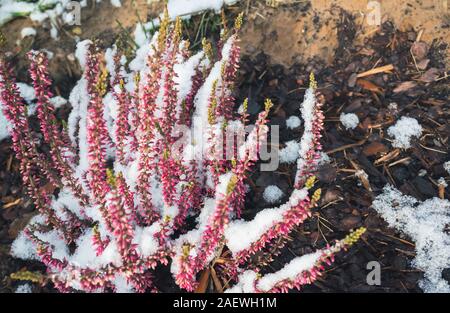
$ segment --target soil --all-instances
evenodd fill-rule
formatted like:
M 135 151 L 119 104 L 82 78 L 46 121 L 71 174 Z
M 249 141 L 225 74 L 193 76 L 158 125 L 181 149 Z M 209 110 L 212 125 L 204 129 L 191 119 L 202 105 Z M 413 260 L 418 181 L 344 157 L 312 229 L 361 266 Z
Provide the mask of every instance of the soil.
M 339 0 L 316 0 L 306 1 L 284 0 L 273 0 L 271 1 L 248 1 L 245 7 L 248 13 L 246 25 L 243 29 L 242 40 L 244 47 L 244 53 L 254 55 L 262 51 L 271 57 L 271 64 L 281 64 L 288 68 L 297 63 L 304 62 L 312 57 L 319 57 L 331 65 L 335 56 L 335 51 L 339 44 L 339 33 L 343 28 L 338 25 L 342 23 L 340 11 L 343 10 L 354 17 L 356 30 L 354 34 L 356 43 L 362 43 L 379 31 L 380 27 L 371 23 L 372 10 L 367 1 Z M 447 1 L 437 0 L 398 0 L 394 1 L 380 1 L 380 22 L 392 21 L 396 28 L 401 31 L 422 31 L 422 40 L 430 44 L 434 40 L 440 40 L 450 43 L 450 12 L 447 8 Z M 266 3 L 273 3 L 272 7 L 267 7 Z
M 323 191 L 321 203 L 316 209 L 312 218 L 302 225 L 293 236 L 293 240 L 281 255 L 281 261 L 309 252 L 335 239 L 342 238 L 350 230 L 364 225 L 368 230 L 359 244 L 336 258 L 336 262 L 318 282 L 306 287 L 305 291 L 346 292 L 421 292 L 416 283 L 422 276 L 421 272 L 410 267 L 409 263 L 414 256 L 414 244 L 394 230 L 387 228 L 386 224 L 374 210 L 370 208 L 373 199 L 387 183 L 420 200 L 438 196 L 437 179 L 444 177 L 449 178 L 442 165 L 448 158 L 448 139 L 450 134 L 448 97 L 449 93 L 448 82 L 441 80 L 431 83 L 420 82 L 428 70 L 418 71 L 409 52 L 417 36 L 416 32 L 401 32 L 395 29 L 391 23 L 385 23 L 379 32 L 363 46 L 355 45 L 354 37 L 350 30 L 354 30 L 354 20 L 342 11 L 345 24 L 334 61 L 330 66 L 323 61 L 312 61 L 307 64 L 297 64 L 288 70 L 280 66 L 270 66 L 268 56 L 261 54 L 254 58 L 244 58 L 242 68 L 243 80 L 239 89 L 240 95 L 251 97 L 249 102 L 257 106 L 267 97 L 274 101 L 276 108 L 271 120 L 280 126 L 281 141 L 298 139 L 302 131 L 301 127 L 297 132 L 287 131 L 284 123 L 285 117 L 297 114 L 309 72 L 314 72 L 319 80 L 319 89 L 326 98 L 324 148 L 333 162 L 320 168 L 317 174 Z M 288 195 L 292 186 L 294 166 L 282 166 L 275 174 L 255 173 L 252 178 L 256 186 L 249 196 L 247 218 L 252 216 L 261 208 L 256 204 L 264 202 L 261 195 L 266 185 L 278 184 Z M 407 151 L 401 151 L 392 147 L 386 131 L 399 117 L 404 115 L 415 117 L 424 128 L 423 136 Z M 381 264 L 381 286 L 371 286 L 366 283 L 367 264 L 374 260 Z M 442 61 L 442 54 L 446 48 L 437 46 L 427 47 L 430 66 L 436 68 L 443 75 L 445 66 Z M 355 130 L 346 130 L 339 121 L 340 112 L 357 114 L 361 122 Z M 394 73 L 382 73 L 355 80 L 354 75 L 384 64 L 394 64 Z M 354 174 L 360 168 L 369 175 L 369 185 L 365 186 Z M 399 87 L 407 81 L 419 82 L 415 88 L 400 91 Z
M 368 13 L 363 1 L 338 0 L 286 1 L 245 1 L 225 10 L 230 19 L 240 11 L 246 12 L 247 20 L 242 30 L 243 53 L 236 92 L 237 104 L 249 97 L 249 112 L 254 118 L 261 109 L 265 98 L 273 99 L 275 106 L 270 117 L 271 123 L 280 125 L 281 142 L 301 138 L 302 128 L 287 131 L 284 118 L 298 113 L 310 71 L 315 73 L 320 92 L 326 97 L 324 147 L 332 162 L 321 167 L 317 174 L 323 197 L 312 217 L 291 235 L 292 239 L 268 270 L 277 269 L 295 256 L 310 252 L 346 235 L 352 229 L 363 226 L 368 229 L 362 240 L 347 252 L 341 253 L 318 281 L 304 288 L 304 292 L 422 292 L 416 284 L 423 274 L 409 265 L 414 256 L 414 244 L 387 225 L 371 207 L 372 200 L 388 182 L 405 193 L 422 200 L 439 195 L 436 180 L 441 177 L 450 178 L 441 165 L 448 160 L 450 128 L 448 65 L 449 16 L 442 1 L 382 1 L 382 26 L 368 26 L 363 15 Z M 23 194 L 18 167 L 10 148 L 10 140 L 4 140 L 0 145 L 0 292 L 11 292 L 19 285 L 9 275 L 22 269 L 44 272 L 45 268 L 40 263 L 17 260 L 8 255 L 10 244 L 35 212 L 31 203 Z M 58 93 L 67 96 L 80 74 L 80 68 L 71 55 L 75 48 L 74 27 L 62 26 L 60 41 L 51 40 L 48 29 L 38 28 L 38 36 L 17 42 L 21 29 L 31 23 L 26 19 L 19 19 L 5 25 L 2 30 L 8 41 L 7 50 L 14 52 L 15 68 L 20 81 L 28 82 L 24 53 L 29 49 L 47 48 L 56 55 L 51 61 L 51 71 Z M 108 1 L 83 9 L 82 24 L 76 32 L 82 38 L 96 38 L 103 47 L 111 45 L 125 28 L 132 33 L 135 23 L 156 16 L 162 5 L 154 2 L 149 6 L 143 1 L 127 2 L 123 8 L 110 7 Z M 274 173 L 254 172 L 251 176 L 252 191 L 248 195 L 244 218 L 249 219 L 268 204 L 263 203 L 262 193 L 267 185 L 277 184 L 287 196 L 292 188 L 294 165 L 283 165 Z M 393 148 L 385 131 L 402 115 L 415 117 L 424 128 L 422 136 L 406 151 Z M 381 265 L 381 286 L 371 286 L 366 283 L 367 263 L 377 260 Z M 355 130 L 345 130 L 339 121 L 340 112 L 357 114 L 361 122 Z M 156 285 L 162 291 L 178 291 L 166 270 L 157 275 Z M 389 64 L 393 65 L 393 70 L 358 78 L 357 74 Z M 34 292 L 53 292 L 52 286 L 32 284 Z M 362 168 L 369 176 L 369 182 L 360 181 L 354 173 Z M 59 118 L 65 118 L 70 108 L 58 110 Z M 442 274 L 450 282 L 450 268 Z M 120 21 L 123 28 L 112 22 L 111 16 Z M 449 199 L 450 191 L 448 187 L 444 196 Z

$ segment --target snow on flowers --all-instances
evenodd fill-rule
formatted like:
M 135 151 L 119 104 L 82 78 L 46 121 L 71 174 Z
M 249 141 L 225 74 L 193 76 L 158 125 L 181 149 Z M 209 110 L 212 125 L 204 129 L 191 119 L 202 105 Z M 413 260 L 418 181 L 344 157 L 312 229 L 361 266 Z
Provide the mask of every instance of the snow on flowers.
M 171 24 L 167 10 L 158 31 L 146 44 L 149 49 L 144 53 L 138 53 L 127 69 L 125 59 L 116 48 L 109 49 L 104 56 L 92 42 L 86 41 L 78 43 L 76 55 L 84 69 L 83 75 L 74 88 L 69 99 L 72 107 L 66 131 L 55 117 L 46 54 L 32 50 L 28 55 L 43 143 L 51 147 L 47 156 L 38 149 L 39 141 L 28 121 L 26 107 L 17 85 L 4 60 L 0 64 L 0 97 L 6 117 L 11 125 L 13 146 L 27 191 L 39 212 L 13 243 L 11 254 L 24 259 L 38 259 L 47 266 L 49 277 L 60 291 L 115 292 L 143 292 L 156 290 L 153 278 L 157 264 L 168 265 L 175 281 L 182 288 L 192 292 L 197 286 L 199 273 L 220 258 L 217 273 L 221 281 L 231 281 L 238 290 L 250 278 L 251 285 L 244 290 L 267 292 L 298 288 L 315 280 L 323 268 L 323 264 L 331 261 L 335 253 L 353 244 L 365 230 L 361 228 L 333 245 L 287 264 L 284 270 L 258 279 L 259 264 L 251 264 L 250 257 L 267 246 L 282 247 L 292 229 L 309 217 L 320 196 L 320 189 L 314 189 L 315 179 L 313 174 L 321 157 L 320 139 L 324 115 L 321 110 L 323 97 L 317 95 L 313 76 L 301 110 L 305 128 L 298 151 L 295 187 L 287 202 L 275 208 L 263 210 L 251 222 L 240 219 L 245 202 L 246 179 L 268 134 L 267 118 L 273 103 L 267 100 L 252 129 L 242 143 L 223 141 L 223 136 L 229 127 L 235 130 L 243 129 L 248 119 L 244 101 L 242 113 L 234 113 L 235 102 L 232 92 L 239 62 L 238 31 L 242 22 L 242 15 L 237 18 L 234 29 L 223 32 L 216 53 L 211 48 L 211 44 L 205 40 L 201 51 L 192 56 L 188 43 L 181 38 L 181 20 Z M 179 129 L 187 129 L 192 136 L 184 136 Z M 42 188 L 43 184 L 51 184 L 55 189 Z M 232 158 L 225 158 L 225 152 L 232 152 Z M 195 217 L 191 224 L 186 217 Z M 273 256 L 265 255 L 267 263 Z

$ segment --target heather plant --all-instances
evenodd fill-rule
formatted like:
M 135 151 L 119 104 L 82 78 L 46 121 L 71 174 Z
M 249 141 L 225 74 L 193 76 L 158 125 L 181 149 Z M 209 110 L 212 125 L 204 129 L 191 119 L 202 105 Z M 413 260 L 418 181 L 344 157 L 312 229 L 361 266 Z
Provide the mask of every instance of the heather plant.
M 313 75 L 301 109 L 305 129 L 300 144 L 294 189 L 287 202 L 281 206 L 260 211 L 253 220 L 246 221 L 241 218 L 247 189 L 246 180 L 268 135 L 267 121 L 272 102 L 267 100 L 252 129 L 241 142 L 223 140 L 228 132 L 241 133 L 249 119 L 246 100 L 237 113 L 232 92 L 237 73 L 239 58 L 238 32 L 243 16 L 237 18 L 234 28 L 223 30 L 216 50 L 206 39 L 200 52 L 191 55 L 188 42 L 181 39 L 181 20 L 171 24 L 166 14 L 149 45 L 139 49 L 135 60 L 129 62 L 115 49 L 109 49 L 103 56 L 94 43 L 87 41 L 79 43 L 76 54 L 85 71 L 70 95 L 71 111 L 67 125 L 63 127 L 56 118 L 51 101 L 51 84 L 46 53 L 33 51 L 28 54 L 31 63 L 30 72 L 37 98 L 36 110 L 40 125 L 41 137 L 34 132 L 27 118 L 25 102 L 20 96 L 14 79 L 4 60 L 0 61 L 0 95 L 5 115 L 10 122 L 14 150 L 26 190 L 39 212 L 13 243 L 12 254 L 19 258 L 41 260 L 47 267 L 47 275 L 62 293 L 80 290 L 88 292 L 156 291 L 154 276 L 157 265 L 168 266 L 177 285 L 190 292 L 197 288 L 199 273 L 212 266 L 223 288 L 233 292 L 282 292 L 313 282 L 337 252 L 350 246 L 360 237 L 364 229 L 357 230 L 344 239 L 313 253 L 295 258 L 277 272 L 261 275 L 261 270 L 273 260 L 288 240 L 289 234 L 307 218 L 320 197 L 320 189 L 314 189 L 316 180 L 314 176 L 321 150 L 320 140 L 324 115 L 321 110 L 324 97 L 318 94 Z

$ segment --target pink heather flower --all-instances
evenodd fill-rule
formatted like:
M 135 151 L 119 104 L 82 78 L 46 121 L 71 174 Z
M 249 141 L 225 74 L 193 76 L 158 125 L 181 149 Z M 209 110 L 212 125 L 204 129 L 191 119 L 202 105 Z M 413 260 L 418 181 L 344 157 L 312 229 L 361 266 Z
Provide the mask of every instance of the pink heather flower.
M 44 136 L 44 140 L 51 148 L 50 153 L 52 164 L 59 173 L 63 184 L 72 190 L 78 197 L 81 205 L 87 205 L 87 196 L 82 187 L 73 177 L 74 171 L 72 161 L 74 152 L 73 148 L 69 144 L 68 136 L 59 130 L 58 123 L 54 114 L 54 108 L 50 101 L 52 94 L 50 90 L 51 82 L 47 68 L 48 62 L 46 55 L 42 52 L 31 51 L 28 54 L 31 64 L 29 72 L 33 82 L 37 100 L 36 110 L 40 122 L 41 130 Z
M 100 92 L 102 82 L 100 78 L 99 59 L 99 54 L 94 46 L 90 46 L 87 55 L 86 68 L 87 90 L 89 97 L 89 102 L 87 118 L 87 128 L 88 158 L 89 162 L 88 177 L 89 187 L 93 198 L 97 200 L 102 205 L 105 201 L 105 196 L 109 189 L 106 180 L 106 149 L 109 143 L 108 132 L 106 122 L 103 117 L 104 113 L 104 109 L 102 99 Z
M 117 103 L 118 110 L 116 123 L 117 125 L 115 132 L 116 142 L 116 153 L 118 161 L 124 164 L 129 161 L 126 157 L 126 152 L 129 139 L 134 140 L 134 138 L 129 138 L 132 136 L 131 131 L 130 115 L 131 111 L 130 108 L 132 104 L 132 98 L 125 87 L 125 79 L 122 74 L 120 61 L 121 55 L 117 53 L 114 55 L 115 75 L 113 85 L 117 87 L 113 89 L 113 95 Z
M 101 235 L 97 227 L 94 227 L 93 231 L 92 240 L 92 245 L 95 247 L 96 255 L 99 256 L 103 253 L 105 249 L 108 245 L 110 243 L 110 239 L 111 238 L 107 237 L 104 239 L 101 238 Z
M 268 260 L 274 259 L 291 231 L 311 215 L 311 208 L 317 203 L 318 193 L 312 190 L 311 178 L 316 168 L 321 147 L 320 140 L 324 116 L 321 110 L 323 98 L 315 93 L 314 82 L 307 91 L 302 108 L 305 130 L 300 146 L 294 190 L 288 202 L 270 212 L 263 210 L 251 222 L 239 219 L 245 204 L 247 178 L 268 136 L 268 116 L 271 102 L 267 100 L 265 110 L 258 115 L 254 129 L 240 142 L 225 142 L 227 127 L 244 128 L 249 116 L 245 111 L 236 115 L 233 91 L 238 69 L 240 51 L 238 33 L 242 16 L 237 19 L 235 29 L 223 33 L 218 49 L 213 49 L 205 43 L 203 50 L 191 56 L 187 42 L 182 40 L 180 19 L 172 26 L 166 13 L 159 30 L 147 44 L 148 54 L 144 60 L 140 49 L 135 59 L 124 63 L 121 53 L 105 54 L 105 61 L 95 45 L 88 41 L 78 43 L 76 54 L 85 72 L 69 97 L 72 107 L 66 130 L 59 126 L 51 100 L 52 94 L 47 58 L 43 52 L 29 52 L 30 74 L 36 94 L 36 110 L 43 142 L 50 148 L 47 156 L 38 151 L 40 142 L 29 125 L 25 101 L 21 98 L 12 73 L 0 58 L 0 99 L 11 128 L 13 147 L 26 190 L 39 211 L 12 245 L 12 255 L 23 258 L 39 258 L 47 267 L 49 277 L 61 292 L 83 291 L 88 292 L 155 292 L 154 273 L 162 266 L 169 266 L 174 280 L 182 288 L 194 292 L 201 271 L 212 266 L 220 279 L 236 283 L 236 289 L 258 292 L 282 292 L 313 282 L 323 270 L 323 264 L 330 262 L 337 251 L 351 245 L 360 236 L 352 235 L 331 247 L 318 251 L 313 260 L 302 270 L 286 276 L 286 271 L 259 278 L 260 264 L 253 264 L 251 260 L 256 253 Z M 181 128 L 197 135 L 184 140 L 186 145 L 178 145 L 185 134 L 178 133 Z M 232 159 L 224 159 L 231 150 Z M 111 71 L 109 80 L 105 67 Z M 253 279 L 241 279 L 244 274 Z

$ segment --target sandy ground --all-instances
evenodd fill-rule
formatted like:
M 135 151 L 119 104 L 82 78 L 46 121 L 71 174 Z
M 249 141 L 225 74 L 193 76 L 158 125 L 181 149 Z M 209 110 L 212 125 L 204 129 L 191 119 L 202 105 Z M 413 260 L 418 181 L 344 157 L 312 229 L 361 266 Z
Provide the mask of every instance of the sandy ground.
M 136 24 L 140 21 L 146 22 L 148 9 L 155 9 L 152 5 L 148 5 L 145 0 L 122 1 L 122 7 L 116 8 L 106 1 L 100 3 L 90 2 L 88 7 L 81 9 L 81 26 L 58 25 L 59 40 L 51 39 L 49 19 L 40 25 L 27 18 L 16 19 L 2 27 L 1 30 L 6 38 L 6 51 L 12 51 L 15 55 L 15 68 L 19 81 L 28 81 L 27 72 L 28 64 L 24 54 L 31 49 L 40 49 L 45 48 L 53 53 L 53 58 L 49 61 L 51 75 L 56 82 L 63 95 L 67 95 L 72 87 L 74 81 L 78 80 L 80 74 L 80 68 L 73 55 L 76 45 L 75 36 L 85 39 L 97 40 L 99 44 L 106 48 L 113 44 L 118 33 L 124 28 L 133 31 Z M 38 35 L 21 39 L 21 30 L 25 27 L 35 27 Z
M 378 15 L 381 23 L 388 20 L 392 21 L 397 28 L 402 31 L 414 30 L 420 33 L 420 39 L 430 44 L 434 40 L 450 43 L 450 13 L 447 0 L 398 0 L 394 1 L 340 0 L 243 0 L 232 8 L 234 12 L 241 10 L 246 13 L 246 22 L 242 30 L 242 45 L 244 55 L 255 55 L 262 52 L 270 56 L 271 62 L 289 67 L 296 63 L 301 63 L 312 57 L 317 57 L 329 63 L 333 60 L 335 50 L 339 43 L 338 24 L 342 22 L 341 9 L 345 10 L 351 18 L 354 18 L 357 26 L 355 40 L 362 45 L 368 37 L 380 31 L 380 27 L 376 25 Z M 7 49 L 20 53 L 27 50 L 32 46 L 44 47 L 55 53 L 56 57 L 53 61 L 55 73 L 59 67 L 59 75 L 71 76 L 76 67 L 72 68 L 66 58 L 75 45 L 73 38 L 77 34 L 80 38 L 101 39 L 105 45 L 112 43 L 115 35 L 121 30 L 119 23 L 125 28 L 133 29 L 135 24 L 140 21 L 146 21 L 148 16 L 156 16 L 163 6 L 162 1 L 124 0 L 121 8 L 112 7 L 106 0 L 99 4 L 94 3 L 82 10 L 81 27 L 62 27 L 60 31 L 60 41 L 54 41 L 50 38 L 48 29 L 39 26 L 37 38 L 19 38 L 22 27 L 31 26 L 37 27 L 28 19 L 18 19 L 4 26 L 2 30 L 8 40 Z
M 368 36 L 372 36 L 381 29 L 375 24 L 376 20 L 372 17 L 376 16 L 376 3 L 379 3 L 380 23 L 390 20 L 401 31 L 415 30 L 422 31 L 421 40 L 430 43 L 434 40 L 440 40 L 450 43 L 450 13 L 446 0 L 415 0 L 375 1 L 369 6 L 369 1 L 339 0 L 316 0 L 306 1 L 284 0 L 271 0 L 272 7 L 268 6 L 265 1 L 249 1 L 246 9 L 248 13 L 247 22 L 243 30 L 242 40 L 245 53 L 252 54 L 263 51 L 271 57 L 274 63 L 279 63 L 289 67 L 295 63 L 316 56 L 329 62 L 333 59 L 335 49 L 338 45 L 338 35 L 336 26 L 340 21 L 340 10 L 343 9 L 355 18 L 358 26 L 355 40 L 362 44 Z

